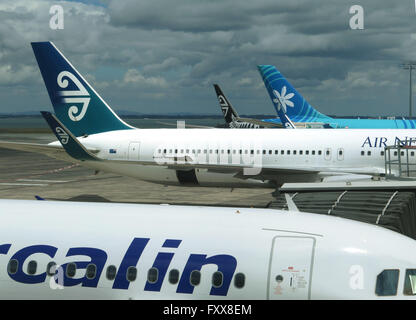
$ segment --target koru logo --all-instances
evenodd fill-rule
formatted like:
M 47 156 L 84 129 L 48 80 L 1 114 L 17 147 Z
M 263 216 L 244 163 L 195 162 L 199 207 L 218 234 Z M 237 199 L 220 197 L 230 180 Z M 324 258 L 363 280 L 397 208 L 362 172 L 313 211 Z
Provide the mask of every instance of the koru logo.
M 77 106 L 71 105 L 68 110 L 68 114 L 69 118 L 73 121 L 80 121 L 84 117 L 91 99 L 89 93 L 77 78 L 71 73 L 67 71 L 62 71 L 57 78 L 57 84 L 62 88 L 67 88 L 69 83 L 67 79 L 62 79 L 65 77 L 69 78 L 75 85 L 79 90 L 58 91 L 58 95 L 64 97 L 61 102 L 70 104 L 75 103 L 82 103 L 82 108 L 80 112 Z
M 56 129 L 55 130 L 59 137 L 61 143 L 63 144 L 67 144 L 69 140 L 69 137 L 67 133 L 60 127 L 56 127 Z
M 220 107 L 221 105 L 221 109 L 225 117 L 227 115 L 229 110 L 229 106 L 227 102 L 223 96 L 221 95 L 218 96 Z

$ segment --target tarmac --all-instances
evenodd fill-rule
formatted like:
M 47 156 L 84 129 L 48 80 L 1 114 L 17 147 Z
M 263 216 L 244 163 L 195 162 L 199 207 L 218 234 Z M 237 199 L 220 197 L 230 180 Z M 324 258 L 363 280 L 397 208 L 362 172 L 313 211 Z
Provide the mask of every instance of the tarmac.
M 0 199 L 35 199 L 35 194 L 47 200 L 81 201 L 104 202 L 102 201 L 118 202 L 190 205 L 226 206 L 241 207 L 266 207 L 273 199 L 271 194 L 275 189 L 263 188 L 228 188 L 167 186 L 146 182 L 136 179 L 108 173 L 95 174 L 93 170 L 81 166 L 47 157 L 41 154 L 18 151 L 0 148 Z M 14 136 L 8 136 L 1 134 L 0 140 L 33 142 L 44 143 L 44 138 L 40 140 L 32 137 L 32 141 L 25 139 L 26 135 L 21 136 L 19 140 Z

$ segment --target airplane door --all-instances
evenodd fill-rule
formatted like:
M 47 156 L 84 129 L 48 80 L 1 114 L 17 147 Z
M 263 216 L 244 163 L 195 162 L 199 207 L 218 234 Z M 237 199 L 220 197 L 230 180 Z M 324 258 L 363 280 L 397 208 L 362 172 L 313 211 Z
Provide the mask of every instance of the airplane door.
M 140 144 L 140 142 L 130 142 L 128 152 L 128 160 L 139 160 Z
M 315 243 L 315 238 L 309 237 L 276 236 L 273 240 L 269 269 L 268 284 L 268 299 L 276 300 L 281 299 L 287 300 L 294 299 L 310 299 L 311 282 L 312 278 L 313 262 Z

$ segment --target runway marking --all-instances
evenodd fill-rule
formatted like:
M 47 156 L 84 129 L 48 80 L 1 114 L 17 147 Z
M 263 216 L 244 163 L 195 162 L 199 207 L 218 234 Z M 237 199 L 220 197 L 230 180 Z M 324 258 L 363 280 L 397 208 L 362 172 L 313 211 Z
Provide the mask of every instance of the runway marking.
M 61 180 L 50 180 L 34 179 L 18 179 L 15 181 L 30 182 L 36 182 L 53 183 L 62 183 L 71 182 L 72 180 L 65 181 Z
M 38 184 L 32 183 L 34 184 L 26 183 L 0 183 L 0 185 L 9 186 L 48 186 L 48 184 Z

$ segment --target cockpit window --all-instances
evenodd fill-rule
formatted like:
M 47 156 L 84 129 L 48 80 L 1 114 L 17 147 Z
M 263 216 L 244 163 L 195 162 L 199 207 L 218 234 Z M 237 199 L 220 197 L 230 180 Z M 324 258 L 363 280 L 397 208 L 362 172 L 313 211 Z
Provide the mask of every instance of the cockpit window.
M 405 277 L 404 292 L 403 290 L 404 295 L 416 295 L 416 269 L 407 269 L 406 272 Z
M 392 296 L 397 294 L 397 289 L 399 277 L 399 270 L 384 270 L 377 276 L 376 289 L 376 295 L 381 296 Z

